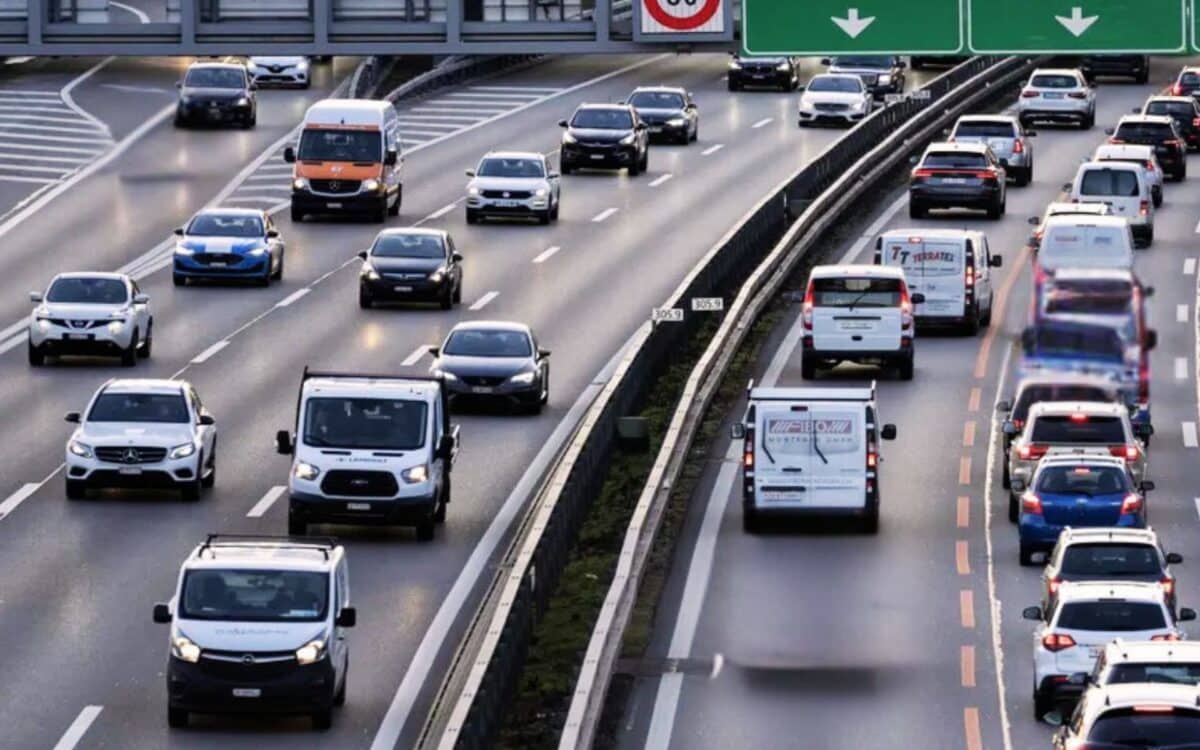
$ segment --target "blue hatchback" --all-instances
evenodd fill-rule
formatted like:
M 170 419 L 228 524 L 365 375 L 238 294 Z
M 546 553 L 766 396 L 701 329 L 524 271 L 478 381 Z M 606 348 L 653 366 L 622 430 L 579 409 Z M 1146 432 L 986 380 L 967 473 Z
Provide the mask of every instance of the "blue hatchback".
M 283 276 L 284 245 L 268 214 L 262 210 L 219 208 L 201 211 L 186 226 L 175 231 L 179 239 L 174 251 L 173 280 L 176 286 L 181 286 L 194 279 L 250 280 L 264 286 Z
M 1048 552 L 1054 548 L 1063 527 L 1101 527 L 1146 528 L 1146 503 L 1143 493 L 1153 488 L 1153 483 L 1143 482 L 1140 487 L 1136 485 L 1123 459 L 1098 452 L 1084 455 L 1049 455 L 1040 462 L 1029 487 L 1025 489 L 1021 499 L 1019 522 L 1020 560 L 1022 565 L 1033 564 L 1033 555 L 1038 552 Z

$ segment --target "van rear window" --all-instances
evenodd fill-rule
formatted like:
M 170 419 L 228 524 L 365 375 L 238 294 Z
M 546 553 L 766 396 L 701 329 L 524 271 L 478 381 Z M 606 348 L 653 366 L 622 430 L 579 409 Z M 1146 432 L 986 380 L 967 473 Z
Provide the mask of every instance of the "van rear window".
M 1050 444 L 1124 445 L 1126 438 L 1122 422 L 1119 418 L 1108 416 L 1088 416 L 1078 422 L 1074 416 L 1047 415 L 1038 418 L 1033 427 L 1031 438 L 1032 443 Z
M 1139 193 L 1139 188 L 1137 176 L 1133 171 L 1126 169 L 1090 169 L 1086 171 L 1081 182 L 1081 195 L 1092 196 L 1138 197 Z
M 894 307 L 899 305 L 902 297 L 902 280 L 891 278 L 857 277 L 818 278 L 812 281 L 813 301 L 815 306 L 824 307 Z
M 1012 419 L 1023 422 L 1027 416 L 1030 407 L 1035 403 L 1044 401 L 1049 402 L 1077 401 L 1108 402 L 1112 401 L 1110 394 L 1100 387 L 1084 385 L 1047 385 L 1029 386 L 1023 390 L 1014 407 L 1012 414 Z

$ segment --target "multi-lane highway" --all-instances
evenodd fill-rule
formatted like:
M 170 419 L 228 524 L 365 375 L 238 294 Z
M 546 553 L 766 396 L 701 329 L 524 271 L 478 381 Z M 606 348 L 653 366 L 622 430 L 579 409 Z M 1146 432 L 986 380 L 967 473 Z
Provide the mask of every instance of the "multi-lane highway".
M 84 746 L 127 747 L 287 746 L 317 744 L 306 720 L 199 719 L 190 731 L 167 731 L 164 678 L 167 630 L 150 622 L 150 605 L 170 597 L 181 558 L 208 532 L 284 533 L 286 502 L 279 501 L 289 465 L 272 451 L 271 434 L 290 425 L 303 366 L 373 372 L 428 366 L 420 351 L 461 319 L 504 318 L 527 322 L 553 354 L 550 406 L 540 417 L 459 414 L 463 437 L 448 520 L 432 543 L 417 543 L 410 532 L 333 528 L 348 547 L 358 621 L 352 640 L 348 699 L 322 747 L 410 746 L 443 667 L 517 510 L 622 343 L 715 241 L 769 190 L 839 136 L 838 131 L 795 128 L 795 94 L 725 92 L 725 56 L 566 58 L 482 82 L 401 108 L 406 129 L 405 206 L 393 223 L 448 228 L 466 259 L 463 306 L 454 310 L 357 308 L 357 251 L 372 241 L 378 226 L 345 222 L 291 224 L 282 212 L 276 217 L 288 247 L 284 282 L 266 289 L 211 286 L 173 287 L 162 258 L 170 230 L 219 195 L 270 208 L 288 171 L 275 167 L 279 149 L 309 102 L 326 94 L 348 69 L 342 64 L 309 92 L 261 92 L 257 130 L 173 130 L 168 121 L 155 125 L 108 164 L 33 212 L 0 225 L 6 272 L 0 286 L 0 324 L 11 325 L 0 342 L 0 431 L 7 447 L 0 455 L 0 598 L 3 603 L 0 720 L 21 746 L 51 746 L 67 731 Z M 703 117 L 699 144 L 652 148 L 647 175 L 582 174 L 564 178 L 561 220 L 552 227 L 464 224 L 462 173 L 490 148 L 556 151 L 560 135 L 556 123 L 582 101 L 614 101 L 646 83 L 679 84 L 694 92 Z M 220 426 L 217 487 L 193 505 L 162 493 L 107 495 L 67 503 L 60 468 L 67 429 L 62 413 L 79 409 L 104 378 L 130 375 L 186 378 L 193 383 Z M 59 270 L 125 268 L 139 280 L 155 314 L 154 356 L 130 372 L 111 363 L 79 362 L 29 369 L 18 324 L 28 313 L 27 290 L 41 288 Z
M 1033 719 L 1032 623 L 1021 619 L 1021 608 L 1039 603 L 1039 567 L 1019 567 L 1016 526 L 1006 519 L 1007 495 L 1000 485 L 994 402 L 1012 397 L 1017 361 L 1014 342 L 1026 322 L 1031 291 L 1027 217 L 1040 214 L 1104 137 L 1103 130 L 1172 79 L 1180 63 L 1157 60 L 1150 86 L 1102 84 L 1098 91 L 1097 127 L 1087 132 L 1038 126 L 1035 181 L 1029 187 L 1009 190 L 1007 215 L 997 223 L 969 214 L 912 221 L 904 192 L 881 196 L 843 247 L 832 249 L 829 262 L 870 262 L 874 239 L 883 230 L 909 226 L 981 228 L 1005 263 L 996 275 L 998 314 L 978 339 L 938 334 L 918 337 L 914 381 L 879 380 L 881 421 L 897 423 L 900 438 L 882 447 L 882 521 L 878 536 L 816 523 L 756 536 L 744 534 L 741 525 L 740 445 L 717 439 L 703 486 L 693 500 L 646 664 L 673 663 L 670 676 L 639 678 L 623 727 L 622 746 L 632 748 L 806 747 L 1034 748 L 1047 746 L 1050 728 Z M 1197 229 L 1200 189 L 1194 181 L 1167 184 L 1153 247 L 1137 252 L 1136 273 L 1156 290 L 1148 315 L 1160 338 L 1152 357 L 1152 398 L 1157 431 L 1150 452 L 1149 520 L 1169 549 L 1185 554 L 1178 572 L 1181 607 L 1200 601 L 1200 575 L 1194 571 L 1198 494 L 1195 489 L 1197 395 L 1196 382 Z M 801 385 L 798 318 L 779 327 L 760 362 L 756 380 L 763 385 Z M 820 384 L 863 383 L 875 372 L 844 367 Z

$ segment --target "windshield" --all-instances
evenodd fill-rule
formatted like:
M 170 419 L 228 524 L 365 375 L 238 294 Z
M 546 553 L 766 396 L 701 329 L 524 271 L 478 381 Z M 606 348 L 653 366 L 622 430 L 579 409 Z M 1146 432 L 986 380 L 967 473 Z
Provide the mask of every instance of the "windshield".
M 913 276 L 931 277 L 936 276 L 957 276 L 963 273 L 963 243 L 935 242 L 888 243 L 885 250 L 887 264 L 901 266 L 905 271 L 906 277 L 911 281 Z
M 967 122 L 959 122 L 953 134 L 956 139 L 967 138 L 1016 138 L 1014 125 L 1007 121 L 971 121 Z
M 1056 89 L 1069 89 L 1079 87 L 1079 82 L 1074 76 L 1066 75 L 1043 74 L 1033 76 L 1030 85 L 1037 88 Z
M 832 66 L 843 67 L 890 68 L 893 64 L 893 58 L 889 56 L 850 55 L 834 57 L 832 61 Z
M 1179 78 L 1181 84 L 1191 86 L 1200 86 L 1200 73 L 1192 71 L 1184 71 Z
M 629 103 L 636 108 L 643 109 L 663 109 L 676 110 L 683 109 L 686 104 L 683 96 L 674 92 L 659 92 L 646 91 L 636 93 L 630 98 Z
M 1114 400 L 1113 394 L 1099 386 L 1083 385 L 1051 385 L 1047 384 L 1027 387 L 1021 393 L 1013 409 L 1012 419 L 1023 423 L 1032 404 L 1043 401 L 1048 402 L 1077 401 L 1110 402 Z
M 1038 418 L 1033 427 L 1031 441 L 1035 443 L 1064 444 L 1124 445 L 1126 441 L 1122 421 L 1116 417 L 1089 416 L 1081 420 L 1073 416 L 1054 416 L 1046 415 Z
M 966 152 L 931 152 L 926 154 L 921 167 L 936 169 L 983 169 L 988 167 L 987 160 L 983 154 Z
M 1132 284 L 1127 281 L 1113 279 L 1077 280 L 1054 279 L 1052 287 L 1044 295 L 1044 309 L 1048 313 L 1105 314 L 1127 314 L 1132 312 L 1133 294 Z
M 185 233 L 194 236 L 230 237 L 243 238 L 255 238 L 262 237 L 264 233 L 262 220 L 258 216 L 246 215 L 226 215 L 202 214 L 195 217 L 188 226 Z
M 1162 569 L 1157 549 L 1147 544 L 1095 543 L 1071 544 L 1064 553 L 1059 573 L 1068 579 L 1077 576 L 1118 576 L 1161 575 Z
M 1174 137 L 1174 133 L 1170 124 L 1164 123 L 1140 122 L 1127 122 L 1119 125 L 1113 137 L 1119 140 L 1166 140 Z
M 811 79 L 807 88 L 811 92 L 861 93 L 863 89 L 861 80 L 855 77 L 841 76 L 816 76 Z
M 216 88 L 243 89 L 246 85 L 246 80 L 244 72 L 240 70 L 225 68 L 195 68 L 188 71 L 185 80 L 186 87 L 205 88 Z
M 443 350 L 444 354 L 455 356 L 486 357 L 529 357 L 533 354 L 531 344 L 527 335 L 519 331 L 487 330 L 460 330 L 452 333 Z
M 250 570 L 218 570 L 196 569 L 185 573 L 180 596 L 180 619 L 261 622 L 284 621 L 310 622 L 324 620 L 329 598 L 329 577 L 326 573 L 307 571 Z
M 1133 490 L 1124 469 L 1113 466 L 1056 466 L 1045 467 L 1038 475 L 1036 486 L 1036 493 L 1094 496 L 1103 495 L 1124 494 Z
M 89 422 L 138 422 L 161 423 L 188 423 L 190 419 L 186 402 L 182 394 L 114 393 L 103 393 L 96 400 L 88 416 Z
M 1107 678 L 1106 684 L 1123 683 L 1156 683 L 1200 685 L 1200 663 L 1126 663 L 1113 666 Z
M 900 305 L 903 289 L 901 280 L 890 278 L 832 278 L 816 279 L 812 281 L 813 302 L 816 307 L 876 308 L 896 307 Z
M 1033 345 L 1024 347 L 1024 354 L 1028 357 L 1046 356 L 1057 357 L 1075 357 L 1093 360 L 1124 361 L 1124 346 L 1120 334 L 1112 328 L 1095 326 L 1080 326 L 1073 328 L 1059 327 L 1051 328 L 1041 327 L 1033 329 L 1032 341 L 1024 343 Z
M 1194 747 L 1200 732 L 1200 712 L 1188 709 L 1170 708 L 1164 710 L 1140 711 L 1136 708 L 1108 711 L 1096 719 L 1087 737 L 1089 742 L 1105 742 L 1120 746 L 1150 750 L 1161 748 L 1168 750 L 1177 746 Z
M 1192 103 L 1180 101 L 1161 101 L 1152 101 L 1148 103 L 1145 110 L 1145 114 L 1156 115 L 1186 116 L 1191 117 L 1196 113 L 1195 107 Z
M 387 234 L 377 238 L 371 250 L 371 255 L 377 257 L 391 257 L 445 259 L 446 253 L 441 236 L 422 234 Z
M 70 278 L 61 278 L 53 282 L 46 295 L 46 301 L 53 303 L 103 304 L 122 304 L 128 301 L 127 287 L 122 280 L 109 278 L 90 278 L 72 277 Z
M 545 176 L 544 164 L 539 160 L 524 158 L 493 158 L 482 159 L 476 174 L 481 177 L 534 178 L 541 178 Z
M 371 163 L 379 163 L 382 157 L 381 136 L 380 131 L 370 130 L 310 129 L 304 130 L 301 136 L 298 151 L 298 159 L 304 161 L 333 161 Z
M 1063 605 L 1056 625 L 1059 629 L 1119 632 L 1158 630 L 1167 627 L 1162 606 L 1157 603 L 1111 600 L 1070 602 Z
M 1081 181 L 1080 194 L 1087 196 L 1136 197 L 1140 194 L 1137 176 L 1133 170 L 1125 169 L 1118 170 L 1103 168 L 1086 170 Z
M 312 397 L 305 404 L 304 443 L 309 446 L 338 448 L 356 450 L 413 450 L 425 445 L 427 404 L 421 401 L 394 399 L 335 397 Z
M 633 126 L 633 121 L 629 111 L 617 109 L 581 109 L 576 111 L 571 122 L 571 127 L 585 129 L 631 130 Z

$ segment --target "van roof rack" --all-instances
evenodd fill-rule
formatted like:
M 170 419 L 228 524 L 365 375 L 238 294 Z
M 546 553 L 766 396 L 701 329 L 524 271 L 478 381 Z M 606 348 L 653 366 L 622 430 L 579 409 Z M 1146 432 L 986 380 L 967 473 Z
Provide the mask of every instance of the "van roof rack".
M 868 387 L 836 387 L 832 388 L 822 387 L 755 387 L 752 380 L 747 387 L 749 399 L 757 400 L 788 400 L 851 401 L 876 401 L 876 381 L 872 380 Z
M 215 533 L 208 534 L 205 540 L 200 546 L 201 551 L 209 549 L 215 545 L 242 546 L 250 546 L 257 543 L 268 543 L 287 548 L 304 549 L 319 549 L 328 560 L 330 551 L 338 545 L 337 537 L 330 536 L 307 536 L 303 537 L 283 536 L 260 534 L 225 534 Z
M 425 374 L 388 374 L 357 372 L 347 372 L 316 370 L 311 369 L 306 365 L 303 371 L 302 382 L 314 378 L 344 378 L 410 381 L 421 381 L 435 383 L 442 383 L 442 378 Z

